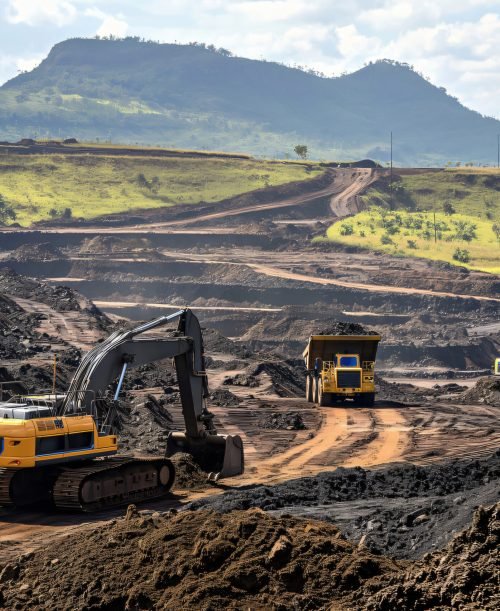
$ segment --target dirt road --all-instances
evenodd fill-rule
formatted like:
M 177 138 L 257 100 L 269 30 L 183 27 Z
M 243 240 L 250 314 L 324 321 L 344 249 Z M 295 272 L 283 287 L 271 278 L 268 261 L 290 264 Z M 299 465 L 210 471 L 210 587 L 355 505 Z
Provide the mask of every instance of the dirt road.
M 456 297 L 466 299 L 474 299 L 484 301 L 500 302 L 499 298 L 490 297 L 475 295 L 469 295 L 420 289 L 362 283 L 348 282 L 330 278 L 325 278 L 297 273 L 271 266 L 259 264 L 248 264 L 248 266 L 258 272 L 269 276 L 323 285 L 332 285 L 372 292 L 429 295 L 440 297 Z
M 357 169 L 356 171 L 350 170 L 337 170 L 337 187 L 342 187 L 338 194 L 333 196 L 330 201 L 330 207 L 335 217 L 340 218 L 359 212 L 361 209 L 361 203 L 358 196 L 376 179 L 376 172 L 372 169 Z

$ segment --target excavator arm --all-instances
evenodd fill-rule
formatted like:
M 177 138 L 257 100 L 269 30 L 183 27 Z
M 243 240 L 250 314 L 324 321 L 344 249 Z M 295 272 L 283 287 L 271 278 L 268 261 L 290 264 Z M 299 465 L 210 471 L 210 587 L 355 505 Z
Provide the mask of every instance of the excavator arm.
M 205 400 L 208 396 L 208 386 L 204 363 L 202 331 L 198 320 L 190 309 L 183 309 L 171 315 L 161 317 L 127 331 L 114 333 L 84 357 L 74 376 L 59 415 L 68 414 L 83 410 L 94 415 L 103 433 L 108 433 L 113 424 L 115 412 L 114 404 L 104 400 L 107 390 L 114 380 L 119 379 L 114 396 L 117 401 L 128 368 L 135 367 L 172 357 L 175 363 L 185 426 L 185 433 L 170 433 L 167 442 L 167 456 L 180 451 L 192 454 L 202 468 L 211 474 L 213 479 L 242 473 L 244 468 L 242 441 L 240 437 L 218 435 L 213 425 L 213 415 L 206 409 Z M 174 337 L 142 336 L 147 332 L 164 326 L 176 318 L 180 319 Z

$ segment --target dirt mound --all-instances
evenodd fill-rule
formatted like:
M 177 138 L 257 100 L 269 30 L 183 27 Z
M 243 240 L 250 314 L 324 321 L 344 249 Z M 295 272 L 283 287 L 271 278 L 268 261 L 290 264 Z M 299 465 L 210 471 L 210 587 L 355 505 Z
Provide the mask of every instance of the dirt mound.
M 350 595 L 368 579 L 395 571 L 398 567 L 393 561 L 376 556 L 345 541 L 336 527 L 321 522 L 308 522 L 290 517 L 274 518 L 258 510 L 219 515 L 211 511 L 140 515 L 130 506 L 126 517 L 108 525 L 70 535 L 63 546 L 59 542 L 48 545 L 45 550 L 26 555 L 17 562 L 4 567 L 0 575 L 2 583 L 2 605 L 7 608 L 64 610 L 97 609 L 209 609 L 232 608 L 314 609 L 328 605 Z
M 113 254 L 137 250 L 141 251 L 146 250 L 154 250 L 151 241 L 147 238 L 132 237 L 126 238 L 111 236 L 98 236 L 84 241 L 80 249 L 80 254 Z
M 64 255 L 60 249 L 50 243 L 41 243 L 39 244 L 25 244 L 20 246 L 14 250 L 11 256 L 12 259 L 19 262 L 42 261 L 50 261 L 64 258 Z
M 379 335 L 377 331 L 367 329 L 358 323 L 334 321 L 320 331 L 312 333 L 316 335 Z
M 243 346 L 227 338 L 218 331 L 214 329 L 203 329 L 203 339 L 205 351 L 208 354 L 216 353 L 227 354 L 244 359 L 250 357 L 251 353 Z
M 459 398 L 460 403 L 467 404 L 485 404 L 495 406 L 500 406 L 500 377 L 495 377 L 487 376 L 479 379 L 474 386 L 463 393 Z
M 194 460 L 190 454 L 182 453 L 176 453 L 171 459 L 175 467 L 175 477 L 174 490 L 181 490 L 201 488 L 206 488 L 207 484 L 207 473 L 204 472 Z
M 442 552 L 436 553 L 427 558 L 421 563 L 416 563 L 406 570 L 389 576 L 389 584 L 373 595 L 373 585 L 366 593 L 370 598 L 366 609 L 381 611 L 388 611 L 399 608 L 403 608 L 409 611 L 424 611 L 428 609 L 470 609 L 495 610 L 500 608 L 500 557 L 499 553 L 500 537 L 500 502 L 488 508 L 479 507 L 475 513 L 470 527 L 456 536 Z
M 307 428 L 305 425 L 301 414 L 297 412 L 291 412 L 283 413 L 275 412 L 270 414 L 265 418 L 258 422 L 261 428 L 270 429 L 295 430 L 303 430 Z

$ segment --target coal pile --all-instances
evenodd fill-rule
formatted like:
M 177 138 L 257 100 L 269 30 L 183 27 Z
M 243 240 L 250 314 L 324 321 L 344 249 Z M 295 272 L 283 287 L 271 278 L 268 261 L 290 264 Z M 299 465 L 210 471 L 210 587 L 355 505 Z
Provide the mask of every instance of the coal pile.
M 309 522 L 291 517 L 274 518 L 258 510 L 221 515 L 210 511 L 141 515 L 131 506 L 126 517 L 94 529 L 81 531 L 68 537 L 63 545 L 55 541 L 43 550 L 23 556 L 16 562 L 4 566 L 0 574 L 2 585 L 1 606 L 11 609 L 35 609 L 55 611 L 102 609 L 192 609 L 209 610 L 225 608 L 251 609 L 262 608 L 278 610 L 322 608 L 350 596 L 368 580 L 394 572 L 399 565 L 346 542 L 335 526 L 323 523 Z
M 264 429 L 289 430 L 304 430 L 308 427 L 305 426 L 301 413 L 291 411 L 285 413 L 275 412 L 271 413 L 263 419 L 259 421 L 259 426 Z
M 236 357 L 244 359 L 251 357 L 252 355 L 245 347 L 227 338 L 215 329 L 203 329 L 203 340 L 205 352 L 208 354 L 217 353 L 229 354 Z
M 94 304 L 82 295 L 75 291 L 67 287 L 61 286 L 52 286 L 18 274 L 9 268 L 2 268 L 0 271 L 0 294 L 4 294 L 25 299 L 29 299 L 43 303 L 49 306 L 57 312 L 74 311 L 85 311 L 95 322 L 98 327 L 104 329 L 109 329 L 113 323 L 103 314 L 98 309 Z
M 242 373 L 243 374 L 236 374 L 238 375 L 226 377 L 223 381 L 223 385 L 230 385 L 246 387 L 253 388 L 260 386 L 259 379 L 254 375 Z
M 262 362 L 250 371 L 249 375 L 256 377 L 262 373 L 266 373 L 270 377 L 273 389 L 279 397 L 292 397 L 303 396 L 305 392 L 305 368 L 303 360 L 298 360 L 272 361 Z
M 39 323 L 39 315 L 27 313 L 11 299 L 4 295 L 0 294 L 0 358 L 13 359 L 18 359 L 33 355 L 33 354 L 41 349 L 35 345 L 36 341 L 40 339 L 40 334 L 35 331 Z
M 335 321 L 320 331 L 312 333 L 315 335 L 380 335 L 377 331 L 367 329 L 358 323 Z
M 499 553 L 500 541 L 500 502 L 488 508 L 480 506 L 474 514 L 471 526 L 456 536 L 442 552 L 429 555 L 422 562 L 416 563 L 401 571 L 384 577 L 389 582 L 373 595 L 373 584 L 366 593 L 370 597 L 366 608 L 375 611 L 391 611 L 398 608 L 410 611 L 424 611 L 428 609 L 469 609 L 496 610 L 500 608 L 500 557 Z
M 480 378 L 473 387 L 464 392 L 459 398 L 460 403 L 467 404 L 484 404 L 494 406 L 500 406 L 500 377 L 490 376 L 486 377 Z
M 500 451 L 487 459 L 454 461 L 446 464 L 422 467 L 411 465 L 394 465 L 372 471 L 359 468 L 339 468 L 335 471 L 322 473 L 314 477 L 302 478 L 271 486 L 260 485 L 250 491 L 238 490 L 193 502 L 190 507 L 197 509 L 209 507 L 223 513 L 239 509 L 258 508 L 278 514 L 289 514 L 330 521 L 340 526 L 347 537 L 357 542 L 361 541 L 374 552 L 385 553 L 398 558 L 417 558 L 426 552 L 445 545 L 456 533 L 468 524 L 478 503 L 489 504 L 498 502 L 500 482 Z
M 135 396 L 127 396 L 125 401 L 120 402 L 118 410 L 118 424 L 120 431 L 120 443 L 119 447 L 121 453 L 130 453 L 158 455 L 164 453 L 168 434 L 173 428 L 173 419 L 168 409 L 165 398 L 156 398 L 153 394 L 141 395 Z
M 226 389 L 218 388 L 210 394 L 210 401 L 219 406 L 224 407 L 236 407 L 240 404 L 240 400 L 237 396 Z

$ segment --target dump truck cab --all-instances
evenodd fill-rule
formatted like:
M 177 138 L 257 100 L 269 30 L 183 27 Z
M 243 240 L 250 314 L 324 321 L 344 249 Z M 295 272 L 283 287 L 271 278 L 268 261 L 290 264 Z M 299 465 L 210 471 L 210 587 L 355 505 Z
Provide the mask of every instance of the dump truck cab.
M 375 398 L 375 387 L 374 372 L 377 347 L 381 337 L 377 335 L 337 335 L 317 335 L 310 337 L 308 344 L 303 354 L 307 371 L 306 384 L 306 400 L 323 405 L 331 405 L 338 401 L 349 399 L 356 405 L 372 406 Z

